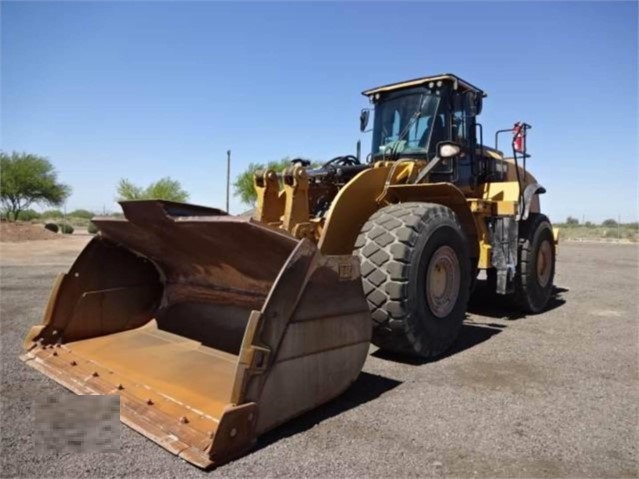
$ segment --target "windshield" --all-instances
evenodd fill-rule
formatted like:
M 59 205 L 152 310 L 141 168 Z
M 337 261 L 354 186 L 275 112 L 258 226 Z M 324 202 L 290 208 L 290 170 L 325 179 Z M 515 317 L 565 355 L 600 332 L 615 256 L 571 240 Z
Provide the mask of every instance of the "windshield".
M 446 138 L 445 115 L 438 110 L 441 97 L 429 93 L 425 91 L 412 91 L 384 100 L 376 105 L 372 150 L 373 155 L 414 154 L 434 155 L 436 144 Z

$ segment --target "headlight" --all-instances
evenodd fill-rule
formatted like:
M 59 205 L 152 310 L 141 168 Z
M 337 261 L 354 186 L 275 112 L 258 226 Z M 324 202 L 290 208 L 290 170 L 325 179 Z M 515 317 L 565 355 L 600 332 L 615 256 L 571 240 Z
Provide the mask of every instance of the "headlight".
M 441 158 L 450 158 L 458 155 L 461 150 L 460 146 L 453 143 L 442 143 L 438 145 L 438 156 Z

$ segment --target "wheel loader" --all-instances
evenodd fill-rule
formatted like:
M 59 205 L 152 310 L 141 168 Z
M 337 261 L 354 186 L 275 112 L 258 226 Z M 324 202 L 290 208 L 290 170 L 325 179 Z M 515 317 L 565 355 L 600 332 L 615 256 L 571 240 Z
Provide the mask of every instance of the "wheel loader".
M 68 271 L 57 277 L 41 324 L 32 328 L 25 339 L 23 361 L 78 394 L 119 394 L 122 421 L 185 460 L 203 468 L 219 465 L 247 452 L 261 434 L 339 395 L 358 377 L 372 343 L 387 351 L 429 358 L 443 353 L 457 338 L 476 277 L 483 269 L 496 293 L 511 296 L 520 309 L 531 314 L 543 311 L 550 299 L 554 276 L 557 233 L 540 210 L 539 195 L 546 191 L 526 169 L 528 123 L 497 132 L 495 148 L 483 145 L 483 129 L 477 120 L 486 93 L 453 74 L 442 74 L 378 87 L 363 92 L 373 105 L 372 150 L 365 160 L 350 155 L 338 157 L 315 169 L 299 159 L 281 173 L 269 169 L 255 173 L 256 208 L 252 217 L 232 216 L 218 209 L 158 200 L 121 202 L 124 218 L 103 217 L 92 220 L 99 230 Z M 498 149 L 499 134 L 512 132 L 507 155 Z M 370 113 L 366 108 L 359 117 L 362 132 L 367 129 Z

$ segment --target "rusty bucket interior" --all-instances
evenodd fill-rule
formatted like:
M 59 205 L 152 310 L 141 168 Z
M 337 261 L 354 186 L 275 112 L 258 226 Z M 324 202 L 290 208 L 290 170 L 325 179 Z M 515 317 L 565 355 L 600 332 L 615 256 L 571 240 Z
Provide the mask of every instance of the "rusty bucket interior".
M 219 210 L 171 202 L 147 201 L 122 202 L 125 218 L 94 218 L 100 233 L 88 243 L 68 272 L 57 278 L 41 324 L 32 328 L 25 341 L 24 361 L 78 394 L 120 394 L 122 421 L 177 455 L 202 468 L 221 464 L 248 451 L 260 434 L 339 395 L 357 378 L 367 355 L 371 333 L 370 315 L 362 290 L 358 261 L 352 256 L 323 256 L 314 244 L 247 218 L 230 216 Z

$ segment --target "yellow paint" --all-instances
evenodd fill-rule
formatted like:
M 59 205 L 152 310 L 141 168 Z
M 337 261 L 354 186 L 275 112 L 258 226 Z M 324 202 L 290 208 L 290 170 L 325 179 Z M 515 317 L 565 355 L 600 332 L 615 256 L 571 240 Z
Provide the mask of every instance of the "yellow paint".
M 260 221 L 267 224 L 280 223 L 284 213 L 285 197 L 285 190 L 280 191 L 277 173 L 273 170 L 257 171 L 254 176 L 254 186 L 257 198 L 255 218 Z
M 558 255 L 559 251 L 559 245 L 560 229 L 558 228 L 553 227 L 553 235 L 555 246 L 555 255 Z
M 382 190 L 391 167 L 382 165 L 362 171 L 339 191 L 332 203 L 324 224 L 318 246 L 322 254 L 352 254 L 353 246 L 362 227 L 371 215 L 381 207 L 377 200 Z
M 492 201 L 518 201 L 519 195 L 519 184 L 515 181 L 510 181 L 506 182 L 494 182 L 481 184 L 478 188 L 482 199 Z
M 492 212 L 493 204 L 492 202 L 488 202 L 483 200 L 473 199 L 468 199 L 467 201 L 469 209 L 474 214 L 489 214 Z
M 477 214 L 474 217 L 476 226 L 478 233 L 477 237 L 478 249 L 478 262 L 477 267 L 480 269 L 485 269 L 492 266 L 491 259 L 491 254 L 490 233 L 485 219 L 491 215 Z
M 297 228 L 303 223 L 308 225 L 309 217 L 309 210 L 308 197 L 309 181 L 308 176 L 305 170 L 302 166 L 297 165 L 284 171 L 284 184 L 285 202 L 283 224 L 284 229 L 295 235 L 295 230 L 300 230 L 301 237 L 304 237 L 309 228 Z
M 499 216 L 513 216 L 517 214 L 518 202 L 514 201 L 500 201 L 494 203 L 495 208 L 494 209 L 494 213 Z

